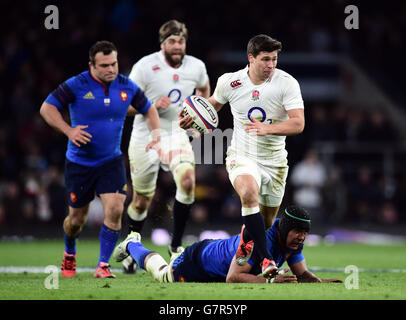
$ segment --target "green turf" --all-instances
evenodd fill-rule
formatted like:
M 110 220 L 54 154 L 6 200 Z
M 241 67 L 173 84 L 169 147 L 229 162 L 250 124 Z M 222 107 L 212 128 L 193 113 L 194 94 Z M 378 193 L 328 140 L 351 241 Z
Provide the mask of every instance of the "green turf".
M 249 299 L 255 300 L 270 299 L 381 299 L 406 299 L 406 273 L 372 272 L 359 272 L 359 289 L 347 290 L 343 284 L 219 284 L 185 283 L 163 284 L 155 282 L 147 273 L 137 273 L 137 275 L 127 275 L 117 272 L 118 279 L 94 279 L 91 272 L 78 273 L 76 277 L 67 279 L 59 276 L 59 290 L 50 290 L 45 288 L 44 282 L 48 274 L 42 273 L 0 273 L 0 299 L 67 299 L 71 300 L 106 299 L 190 300 L 222 300 Z M 308 265 L 327 268 L 344 268 L 348 265 L 354 265 L 360 268 L 370 270 L 406 269 L 406 245 L 386 246 L 346 244 L 337 244 L 333 246 L 323 245 L 305 248 L 304 254 Z M 63 240 L 52 240 L 50 241 L 16 242 L 0 242 L 0 266 L 35 266 L 60 265 L 63 251 Z M 95 267 L 99 249 L 97 240 L 80 240 L 77 246 L 78 250 L 77 267 Z M 350 275 L 343 272 L 318 272 L 318 276 L 324 278 L 339 278 L 344 280 Z M 146 241 L 146 246 L 159 252 L 167 259 L 166 247 L 157 247 Z M 112 262 L 112 267 L 121 267 L 118 263 Z

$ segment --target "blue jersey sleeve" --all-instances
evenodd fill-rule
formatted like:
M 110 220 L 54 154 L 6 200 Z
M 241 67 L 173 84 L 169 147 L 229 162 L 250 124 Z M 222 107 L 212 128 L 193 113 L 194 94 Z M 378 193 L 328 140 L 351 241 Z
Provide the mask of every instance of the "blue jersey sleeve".
M 139 88 L 137 84 L 130 79 L 129 80 L 130 84 L 132 84 L 134 92 L 134 95 L 131 104 L 139 113 L 144 114 L 148 111 L 152 104 L 150 100 L 146 97 L 143 91 Z
M 57 107 L 59 111 L 66 107 L 70 104 L 74 102 L 76 99 L 74 92 L 75 85 L 75 81 L 76 77 L 72 77 L 58 86 L 51 94 L 49 94 L 45 101 L 46 102 Z
M 295 264 L 303 260 L 304 260 L 304 256 L 301 250 L 299 253 L 292 254 L 287 260 L 288 265 L 290 266 Z

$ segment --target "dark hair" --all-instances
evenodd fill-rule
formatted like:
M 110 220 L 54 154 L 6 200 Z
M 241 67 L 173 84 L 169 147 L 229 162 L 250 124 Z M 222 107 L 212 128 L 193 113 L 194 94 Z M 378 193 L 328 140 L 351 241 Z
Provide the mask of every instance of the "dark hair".
M 103 40 L 104 41 L 98 41 L 90 48 L 89 53 L 89 59 L 90 61 L 94 66 L 95 62 L 95 57 L 98 52 L 103 52 L 104 55 L 109 55 L 111 52 L 116 51 L 117 53 L 117 49 L 115 45 L 111 42 Z
M 160 27 L 159 32 L 159 39 L 160 43 L 163 43 L 169 36 L 173 35 L 177 35 L 182 36 L 187 40 L 188 36 L 188 31 L 184 23 L 180 22 L 176 20 L 169 20 Z
M 311 225 L 311 219 L 309 213 L 303 208 L 294 205 L 290 205 L 283 211 L 280 217 L 279 224 L 279 230 L 281 238 L 284 244 L 286 244 L 287 236 L 290 230 L 297 228 L 302 229 L 309 233 Z
M 262 34 L 255 36 L 249 40 L 247 47 L 247 55 L 251 54 L 255 57 L 262 51 L 267 52 L 271 52 L 276 50 L 280 52 L 282 48 L 282 44 L 278 40 L 274 39 L 269 36 Z

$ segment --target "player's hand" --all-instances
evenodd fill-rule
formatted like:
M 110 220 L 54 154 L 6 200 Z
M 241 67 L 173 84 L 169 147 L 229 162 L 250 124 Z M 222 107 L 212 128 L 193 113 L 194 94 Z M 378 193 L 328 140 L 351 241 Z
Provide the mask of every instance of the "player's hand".
M 160 130 L 153 130 L 155 131 L 151 132 L 152 137 L 152 141 L 147 145 L 145 150 L 146 150 L 147 153 L 150 149 L 153 149 L 157 151 L 159 156 L 160 154 L 161 156 L 161 141 Z
M 245 127 L 246 125 L 245 131 L 249 133 L 250 135 L 255 136 L 264 136 L 270 133 L 268 132 L 269 126 L 270 125 L 259 121 L 251 116 L 250 115 L 251 122 L 244 123 Z
M 190 115 L 184 116 L 183 113 L 183 109 L 179 111 L 178 116 L 178 123 L 181 128 L 186 130 L 187 129 L 191 128 L 192 125 L 194 120 Z
M 156 109 L 167 109 L 170 105 L 172 103 L 169 97 L 165 96 L 164 96 L 160 98 L 155 102 L 155 105 Z
M 81 147 L 81 145 L 85 145 L 91 141 L 92 135 L 89 133 L 83 130 L 84 129 L 88 128 L 88 125 L 80 125 L 70 129 L 68 136 L 69 140 L 76 145 L 76 146 Z
M 281 275 L 276 275 L 276 277 L 274 279 L 273 283 L 298 283 L 296 275 L 279 274 Z

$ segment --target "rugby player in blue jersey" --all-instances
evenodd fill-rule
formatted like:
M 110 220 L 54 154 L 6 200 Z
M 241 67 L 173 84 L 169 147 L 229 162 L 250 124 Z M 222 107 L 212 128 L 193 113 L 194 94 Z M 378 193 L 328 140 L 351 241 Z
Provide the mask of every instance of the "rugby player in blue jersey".
M 116 261 L 121 261 L 131 255 L 138 265 L 144 269 L 160 282 L 223 282 L 238 283 L 242 282 L 253 283 L 263 283 L 267 282 L 276 283 L 321 282 L 343 282 L 338 279 L 320 279 L 308 270 L 302 251 L 304 242 L 310 229 L 310 215 L 303 209 L 296 206 L 289 206 L 266 232 L 268 249 L 272 254 L 279 269 L 286 260 L 293 274 L 286 274 L 290 269 L 280 269 L 277 273 L 265 276 L 258 276 L 261 272 L 261 260 L 255 249 L 246 264 L 242 266 L 236 263 L 232 263 L 236 258 L 236 253 L 240 239 L 240 235 L 236 235 L 230 238 L 219 240 L 205 240 L 197 242 L 186 248 L 183 253 L 168 264 L 160 255 L 145 248 L 141 243 L 141 237 L 139 233 L 133 232 L 114 249 L 113 256 Z
M 65 247 L 62 269 L 63 276 L 72 278 L 76 273 L 76 240 L 87 219 L 89 204 L 97 193 L 102 202 L 105 216 L 100 232 L 100 254 L 94 278 L 116 278 L 110 271 L 109 260 L 120 235 L 122 215 L 127 189 L 126 175 L 121 148 L 122 134 L 126 115 L 142 114 L 145 118 L 152 136 L 152 141 L 146 149 L 158 148 L 160 137 L 160 122 L 156 109 L 146 97 L 143 92 L 133 81 L 118 73 L 117 50 L 113 43 L 106 41 L 98 41 L 89 49 L 89 69 L 65 81 L 46 98 L 39 112 L 49 125 L 65 134 L 68 138 L 65 167 L 65 182 L 68 195 L 69 213 L 63 224 Z M 70 124 L 63 119 L 62 112 L 64 108 L 68 108 L 70 116 Z

